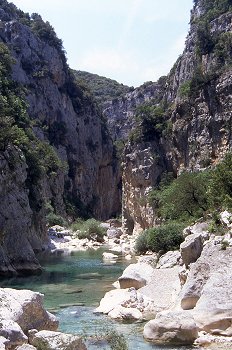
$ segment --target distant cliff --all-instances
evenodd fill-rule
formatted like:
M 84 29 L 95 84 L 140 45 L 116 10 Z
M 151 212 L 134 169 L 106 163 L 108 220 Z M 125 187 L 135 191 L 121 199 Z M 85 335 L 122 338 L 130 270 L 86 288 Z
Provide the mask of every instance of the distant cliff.
M 146 198 L 151 189 L 157 186 L 165 172 L 172 172 L 175 176 L 184 170 L 197 170 L 216 164 L 232 146 L 231 132 L 232 128 L 232 115 L 231 111 L 232 103 L 232 32 L 232 8 L 231 1 L 219 1 L 199 0 L 194 2 L 194 7 L 191 13 L 190 30 L 186 40 L 186 45 L 183 53 L 178 59 L 167 77 L 163 77 L 156 83 L 148 83 L 138 88 L 115 101 L 110 101 L 104 113 L 108 120 L 108 124 L 115 139 L 129 140 L 126 147 L 123 165 L 123 211 L 125 226 L 130 232 L 143 229 L 154 224 L 157 217 L 155 210 L 151 207 Z
M 30 17 L 5 0 L 0 0 L 0 53 L 1 61 L 0 72 L 1 76 L 0 115 L 1 130 L 0 141 L 0 238 L 0 273 L 5 274 L 17 272 L 25 273 L 40 269 L 39 264 L 33 252 L 41 250 L 46 243 L 46 216 L 51 213 L 66 218 L 80 216 L 93 216 L 100 219 L 106 219 L 120 211 L 120 188 L 119 170 L 112 142 L 98 107 L 87 88 L 77 83 L 67 64 L 61 42 L 48 22 L 44 22 L 39 15 L 34 14 Z

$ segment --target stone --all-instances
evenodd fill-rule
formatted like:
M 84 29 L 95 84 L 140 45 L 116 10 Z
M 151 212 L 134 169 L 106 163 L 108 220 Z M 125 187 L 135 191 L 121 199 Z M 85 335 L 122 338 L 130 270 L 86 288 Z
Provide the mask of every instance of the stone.
M 37 350 L 33 345 L 27 344 L 23 344 L 25 345 L 18 346 L 15 350 Z
M 159 269 L 167 268 L 171 268 L 177 265 L 180 265 L 181 261 L 181 255 L 179 251 L 170 251 L 160 257 L 156 266 L 156 268 L 161 268 Z
M 198 336 L 198 328 L 191 314 L 187 311 L 165 311 L 157 314 L 155 319 L 150 321 L 145 325 L 143 334 L 145 339 L 157 343 L 165 344 L 186 345 L 192 345 Z
M 200 262 L 200 261 L 192 265 L 189 274 L 188 272 L 188 277 L 186 276 L 187 281 L 186 282 L 181 292 L 181 305 L 182 309 L 186 310 L 193 309 L 196 305 L 197 301 L 200 299 L 204 285 L 205 285 L 209 277 L 210 271 L 210 266 L 208 262 Z
M 7 338 L 9 341 L 8 347 L 9 346 L 12 348 L 22 344 L 28 341 L 28 339 L 26 335 L 23 332 L 20 326 L 15 322 L 11 320 L 6 320 L 2 319 L 0 322 L 0 336 Z
M 173 268 L 159 269 L 154 269 L 151 279 L 146 286 L 139 289 L 139 291 L 145 298 L 145 296 L 153 300 L 153 308 L 155 313 L 172 308 L 176 305 L 176 301 L 180 292 L 180 283 L 178 275 L 179 270 L 178 266 Z
M 123 233 L 121 229 L 117 228 L 111 228 L 107 230 L 107 236 L 109 239 L 116 238 L 120 238 L 120 237 Z
M 10 349 L 10 341 L 4 337 L 0 335 L 0 349 L 2 350 L 6 350 Z
M 95 313 L 102 313 L 107 314 L 111 311 L 117 306 L 122 304 L 124 302 L 130 300 L 131 295 L 129 291 L 124 289 L 117 289 L 107 292 L 104 297 L 104 298 L 101 299 L 99 307 L 95 309 Z
M 39 332 L 32 335 L 31 333 L 29 336 L 29 340 L 32 345 L 39 349 L 48 350 L 87 350 L 87 349 L 81 337 L 75 335 L 62 333 L 61 332 L 47 331 L 44 330 Z
M 185 309 L 190 309 L 199 329 L 208 333 L 223 336 L 232 336 L 232 329 L 231 325 L 232 321 L 232 304 L 230 296 L 232 293 L 232 248 L 228 247 L 226 250 L 222 250 L 221 247 L 212 240 L 205 245 L 200 257 L 195 263 L 190 265 L 189 275 L 181 293 L 181 306 Z
M 188 267 L 190 263 L 194 263 L 200 256 L 203 249 L 203 241 L 201 233 L 195 233 L 197 234 L 192 234 L 186 237 L 184 242 L 181 243 L 180 248 L 181 257 L 183 261 L 184 264 Z
M 141 320 L 143 317 L 142 312 L 135 308 L 129 308 L 121 306 L 118 306 L 113 309 L 113 310 L 109 312 L 108 316 L 113 319 L 122 320 L 132 321 Z
M 55 330 L 58 328 L 58 321 L 55 316 L 46 311 L 43 306 L 43 295 L 39 293 L 28 290 L 16 290 L 8 288 L 0 288 L 0 311 L 1 319 L 11 320 L 17 323 L 21 328 L 23 332 L 27 332 L 29 329 L 34 328 L 40 330 L 44 329 Z
M 113 260 L 118 259 L 118 255 L 114 255 L 116 254 L 104 252 L 102 255 L 103 259 L 106 260 Z
M 124 289 L 127 288 L 133 287 L 137 289 L 138 289 L 146 285 L 151 278 L 154 269 L 149 265 L 144 263 L 139 263 L 135 264 L 131 264 L 124 270 L 123 274 L 119 278 L 120 288 Z
M 206 236 L 206 239 L 208 239 L 209 235 L 208 228 L 209 230 L 209 223 L 207 222 L 199 222 L 187 227 L 183 230 L 183 235 L 185 238 L 189 235 L 194 234 L 200 234 Z
M 222 211 L 224 212 L 220 213 L 220 219 L 223 224 L 230 228 L 232 227 L 232 215 L 231 213 L 227 211 Z
M 125 315 L 125 317 L 130 317 L 128 316 L 132 314 L 130 309 L 141 311 L 143 317 L 144 317 L 154 311 L 154 301 L 150 298 L 140 293 L 134 288 L 129 289 L 119 289 L 110 291 L 106 293 L 104 297 L 100 302 L 99 308 L 95 309 L 95 313 L 102 313 L 107 314 L 111 317 L 116 318 L 124 317 L 122 315 Z M 142 315 L 136 311 L 133 311 L 134 318 Z M 122 312 L 120 317 L 120 309 Z M 123 309 L 129 309 L 128 311 Z
M 154 268 L 155 268 L 158 261 L 158 254 L 154 253 L 153 254 L 145 255 L 140 256 L 138 260 L 138 263 L 145 263 L 150 265 Z

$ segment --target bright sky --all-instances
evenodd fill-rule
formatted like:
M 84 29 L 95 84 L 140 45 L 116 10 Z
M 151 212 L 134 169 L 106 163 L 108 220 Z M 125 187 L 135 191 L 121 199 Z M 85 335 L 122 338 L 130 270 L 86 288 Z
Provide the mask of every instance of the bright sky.
M 34 13 L 39 13 L 45 21 L 49 21 L 54 28 L 59 38 L 63 39 L 63 45 L 67 53 L 69 66 L 74 69 L 87 71 L 108 77 L 130 86 L 137 86 L 147 81 L 155 81 L 161 76 L 167 74 L 178 57 L 183 51 L 185 39 L 189 28 L 190 10 L 193 5 L 193 0 L 11 0 L 14 4 L 25 12 Z

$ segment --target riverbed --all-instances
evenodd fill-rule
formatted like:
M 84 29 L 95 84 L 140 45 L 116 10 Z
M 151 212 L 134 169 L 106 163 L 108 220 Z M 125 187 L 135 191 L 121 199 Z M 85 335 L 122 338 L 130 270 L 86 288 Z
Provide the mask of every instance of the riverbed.
M 50 311 L 56 314 L 59 319 L 60 324 L 59 329 L 64 332 L 83 335 L 87 339 L 91 336 L 92 341 L 88 343 L 88 350 L 101 349 L 109 349 L 106 345 L 97 340 L 108 331 L 115 330 L 119 333 L 123 334 L 127 341 L 130 350 L 165 350 L 163 349 L 176 350 L 178 349 L 187 350 L 193 349 L 190 347 L 168 347 L 157 346 L 144 341 L 142 334 L 144 324 L 140 322 L 131 324 L 120 323 L 110 320 L 107 316 L 94 314 L 94 309 L 98 306 L 99 302 L 106 292 L 113 289 L 112 284 L 122 273 L 126 266 L 131 263 L 121 257 L 115 263 L 105 262 L 102 259 L 102 249 L 96 250 L 89 250 L 85 252 L 74 252 L 70 255 L 65 255 L 60 252 L 56 252 L 56 254 L 44 254 L 39 257 L 43 268 L 43 272 L 40 276 L 21 277 L 17 277 L 1 280 L 0 287 L 6 287 L 20 289 L 28 289 L 43 293 L 45 307 Z

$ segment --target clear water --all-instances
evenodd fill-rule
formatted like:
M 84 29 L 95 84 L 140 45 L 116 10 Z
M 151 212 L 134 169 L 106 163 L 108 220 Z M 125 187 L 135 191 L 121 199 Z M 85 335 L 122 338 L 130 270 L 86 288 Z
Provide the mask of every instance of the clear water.
M 112 284 L 122 273 L 125 268 L 130 262 L 120 259 L 114 264 L 107 264 L 102 261 L 102 249 L 96 251 L 92 250 L 85 252 L 76 252 L 69 256 L 65 256 L 60 254 L 40 256 L 40 260 L 44 270 L 40 276 L 18 277 L 0 280 L 0 287 L 6 287 L 22 289 L 29 289 L 43 293 L 45 295 L 44 300 L 45 307 L 59 318 L 61 331 L 86 336 L 91 336 L 94 340 L 107 331 L 113 329 L 124 335 L 127 340 L 128 344 L 130 350 L 159 350 L 163 349 L 176 350 L 178 349 L 187 350 L 193 349 L 190 347 L 162 347 L 145 342 L 142 337 L 143 323 L 124 324 L 112 321 L 107 316 L 101 315 L 96 315 L 92 312 L 106 292 L 112 289 Z M 97 349 L 109 349 L 106 345 L 100 341 L 92 341 L 88 343 L 88 349 L 92 350 Z

